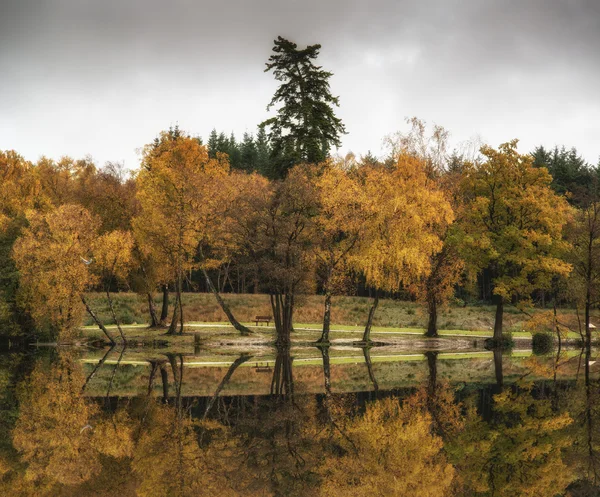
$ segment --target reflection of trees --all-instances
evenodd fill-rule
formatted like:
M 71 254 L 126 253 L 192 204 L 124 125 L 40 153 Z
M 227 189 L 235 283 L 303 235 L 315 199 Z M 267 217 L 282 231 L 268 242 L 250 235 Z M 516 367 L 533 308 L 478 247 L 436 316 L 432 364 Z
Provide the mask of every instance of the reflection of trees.
M 373 386 L 373 389 L 376 396 L 379 389 L 378 383 L 375 376 L 370 355 L 370 351 L 371 347 L 368 345 L 362 348 L 370 380 Z
M 590 351 L 585 350 L 584 381 L 573 389 L 567 392 L 567 407 L 573 415 L 574 422 L 570 429 L 573 437 L 570 453 L 575 473 L 578 480 L 570 487 L 572 496 L 583 497 L 600 495 L 600 451 L 598 443 L 600 436 L 600 427 L 597 422 L 600 415 L 600 394 L 598 390 L 598 382 L 591 379 L 589 365 L 591 356 Z
M 280 346 L 278 345 L 270 391 L 270 395 L 279 397 L 282 400 L 286 400 L 293 401 L 294 387 L 292 365 L 293 359 L 289 344 Z
M 228 482 L 226 469 L 222 464 L 224 447 L 220 447 L 214 440 L 222 438 L 223 427 L 214 422 L 209 423 L 213 443 L 201 447 L 198 442 L 197 429 L 201 428 L 200 423 L 192 419 L 188 406 L 167 405 L 150 400 L 154 404 L 145 418 L 145 428 L 141 432 L 137 441 L 132 462 L 132 469 L 139 482 L 136 495 L 149 497 L 235 495 Z
M 45 360 L 38 363 L 29 377 L 18 389 L 20 408 L 12 439 L 14 447 L 20 454 L 21 462 L 26 466 L 24 480 L 47 490 L 57 485 L 71 486 L 88 484 L 101 473 L 103 460 L 110 464 L 110 458 L 115 462 L 130 455 L 132 449 L 131 424 L 126 412 L 118 412 L 109 419 L 102 415 L 97 405 L 80 395 L 85 381 L 82 369 L 69 354 L 63 353 L 54 363 L 49 366 Z
M 574 477 L 563 460 L 563 452 L 572 442 L 565 429 L 572 421 L 568 414 L 553 411 L 551 399 L 535 399 L 531 392 L 531 386 L 522 385 L 494 396 L 494 411 L 490 422 L 483 421 L 472 409 L 467 416 L 465 428 L 447 447 L 453 461 L 458 470 L 458 479 L 464 495 L 517 496 L 547 496 L 561 494 Z
M 373 495 L 390 496 L 420 495 L 427 496 L 448 496 L 454 475 L 454 470 L 448 462 L 442 450 L 443 440 L 432 432 L 431 418 L 424 410 L 416 410 L 392 397 L 368 403 L 365 413 L 354 417 L 345 424 L 345 432 L 352 446 L 344 438 L 340 438 L 337 445 L 331 445 L 332 452 L 326 454 L 320 472 L 322 479 L 320 494 L 327 496 L 369 496 Z

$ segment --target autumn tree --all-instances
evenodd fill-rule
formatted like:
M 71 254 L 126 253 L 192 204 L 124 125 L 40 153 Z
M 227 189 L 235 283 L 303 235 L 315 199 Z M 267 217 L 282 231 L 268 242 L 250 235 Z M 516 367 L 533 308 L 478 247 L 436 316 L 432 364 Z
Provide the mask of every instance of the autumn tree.
M 311 45 L 299 50 L 296 44 L 279 36 L 274 42 L 273 53 L 266 64 L 265 72 L 272 71 L 275 79 L 281 83 L 267 108 L 278 106 L 277 115 L 263 122 L 261 126 L 267 126 L 270 130 L 270 142 L 272 149 L 272 166 L 269 176 L 276 178 L 283 178 L 290 168 L 299 163 L 317 164 L 326 159 L 332 146 L 339 147 L 341 144 L 340 137 L 346 132 L 341 120 L 334 114 L 334 107 L 339 105 L 338 97 L 331 95 L 329 80 L 333 73 L 324 70 L 313 61 L 318 57 L 321 45 Z
M 166 321 L 168 317 L 169 297 L 169 291 L 168 284 L 171 280 L 169 268 L 157 251 L 147 245 L 137 243 L 134 239 L 132 251 L 133 261 L 133 265 L 129 280 L 133 290 L 141 296 L 147 299 L 151 328 L 166 326 Z M 162 305 L 159 313 L 154 301 L 154 293 L 159 287 L 162 294 Z
M 2 186 L 2 195 L 0 195 L 0 324 L 3 328 L 5 334 L 13 334 L 18 332 L 19 321 L 24 322 L 22 314 L 17 311 L 17 292 L 19 281 L 19 275 L 14 261 L 11 256 L 14 243 L 20 235 L 27 223 L 26 214 L 28 210 L 42 208 L 48 203 L 43 194 L 39 178 L 33 165 L 14 151 L 0 151 L 0 182 Z
M 125 337 L 115 312 L 112 298 L 110 294 L 113 284 L 121 284 L 125 283 L 133 265 L 133 258 L 132 253 L 134 241 L 131 232 L 116 230 L 104 234 L 97 238 L 93 244 L 93 257 L 91 261 L 91 268 L 97 275 L 104 288 L 112 317 L 119 330 L 123 342 L 126 343 Z
M 81 206 L 65 204 L 44 214 L 31 211 L 28 214 L 29 225 L 14 246 L 13 256 L 20 273 L 19 299 L 22 305 L 27 308 L 39 326 L 49 325 L 51 330 L 62 338 L 72 336 L 75 328 L 79 325 L 82 315 L 81 301 L 85 290 L 97 281 L 90 270 L 89 263 L 99 224 L 98 220 Z
M 184 320 L 181 296 L 185 274 L 194 266 L 194 260 L 200 239 L 205 235 L 206 219 L 215 209 L 215 195 L 218 190 L 217 181 L 227 174 L 229 167 L 224 155 L 210 160 L 207 150 L 195 139 L 176 131 L 165 132 L 152 144 L 147 146 L 144 151 L 141 169 L 137 177 L 137 195 L 141 208 L 141 213 L 134 221 L 134 228 L 137 233 L 136 238 L 145 245 L 157 251 L 170 267 L 176 291 L 176 299 L 173 315 L 168 333 L 176 333 L 179 322 L 179 332 L 182 333 Z
M 584 310 L 584 325 L 587 347 L 591 347 L 590 314 L 591 308 L 600 302 L 600 200 L 595 196 L 588 196 L 587 200 L 582 200 L 582 205 L 574 211 L 573 216 L 567 226 L 567 239 L 570 243 L 571 247 L 566 258 L 573 266 L 573 271 L 567 284 L 571 291 L 570 295 L 577 305 L 583 304 Z
M 517 140 L 500 145 L 498 150 L 485 146 L 480 150 L 486 158 L 485 162 L 474 164 L 465 169 L 462 191 L 465 198 L 463 231 L 463 254 L 469 262 L 480 269 L 489 268 L 493 276 L 494 291 L 497 301 L 494 338 L 497 342 L 501 341 L 503 309 L 504 303 L 516 297 L 528 300 L 534 290 L 548 288 L 554 275 L 567 275 L 571 267 L 559 257 L 566 247 L 562 239 L 562 232 L 568 216 L 568 206 L 565 200 L 554 193 L 550 187 L 551 177 L 545 168 L 535 168 L 530 155 L 520 155 L 517 151 Z
M 315 254 L 325 296 L 324 307 L 323 328 L 320 343 L 328 343 L 331 317 L 331 299 L 334 292 L 343 288 L 344 279 L 348 272 L 351 258 L 359 253 L 362 239 L 366 234 L 369 227 L 369 221 L 374 215 L 372 209 L 368 209 L 368 201 L 355 171 L 346 170 L 337 162 L 328 162 L 319 167 L 323 169 L 315 175 L 314 180 L 318 197 L 318 215 L 315 220 Z
M 308 290 L 314 280 L 314 222 L 318 212 L 317 197 L 312 178 L 314 168 L 307 166 L 299 166 L 291 170 L 284 180 L 275 181 L 271 183 L 257 175 L 251 175 L 240 179 L 239 186 L 243 194 L 238 195 L 236 214 L 231 221 L 231 233 L 239 250 L 252 261 L 261 277 L 262 288 L 269 294 L 279 345 L 289 347 L 295 296 Z
M 367 285 L 383 290 L 398 290 L 401 285 L 408 286 L 431 272 L 431 257 L 441 250 L 442 244 L 439 234 L 439 226 L 452 223 L 454 215 L 450 204 L 436 184 L 429 180 L 425 162 L 413 155 L 401 154 L 392 168 L 366 167 L 361 169 L 363 187 L 365 196 L 369 199 L 373 215 L 369 223 L 370 228 L 361 251 L 351 262 L 356 268 L 364 273 Z M 378 300 L 377 294 L 366 325 L 363 341 L 368 343 L 370 339 L 370 331 Z
M 425 121 L 414 117 L 406 120 L 410 127 L 408 131 L 399 131 L 385 138 L 391 160 L 397 160 L 403 153 L 412 156 L 422 161 L 428 178 L 436 185 L 451 205 L 455 215 L 460 212 L 461 197 L 458 190 L 460 175 L 456 168 L 450 167 L 450 161 L 448 140 L 449 132 L 441 126 L 435 124 L 430 130 Z M 454 293 L 454 287 L 460 280 L 464 264 L 458 253 L 454 228 L 455 223 L 440 223 L 436 225 L 437 234 L 442 242 L 442 249 L 430 255 L 430 271 L 419 278 L 409 287 L 426 310 L 428 317 L 426 336 L 437 337 L 437 321 L 440 308 L 446 305 Z

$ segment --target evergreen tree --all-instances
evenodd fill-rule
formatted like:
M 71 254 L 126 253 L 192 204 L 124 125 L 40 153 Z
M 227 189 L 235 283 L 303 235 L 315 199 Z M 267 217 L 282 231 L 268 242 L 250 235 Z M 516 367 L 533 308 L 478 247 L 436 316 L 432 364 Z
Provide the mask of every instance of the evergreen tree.
M 271 159 L 270 161 L 271 153 L 271 149 L 269 139 L 263 126 L 259 126 L 255 142 L 257 155 L 256 162 L 256 169 L 261 175 L 268 176 L 270 170 Z
M 302 162 L 317 163 L 328 157 L 331 146 L 341 146 L 340 135 L 345 134 L 345 128 L 341 120 L 335 115 L 333 107 L 339 105 L 338 97 L 334 97 L 330 91 L 329 79 L 333 73 L 324 70 L 313 62 L 317 58 L 321 45 L 311 45 L 301 50 L 291 41 L 278 37 L 273 48 L 273 53 L 266 64 L 265 72 L 272 71 L 276 80 L 281 82 L 266 110 L 279 105 L 276 116 L 263 122 L 262 126 L 269 126 L 273 160 L 270 175 L 276 178 L 282 178 L 292 166 Z
M 216 156 L 216 152 L 218 151 L 219 141 L 217 132 L 215 128 L 213 128 L 209 136 L 208 143 L 207 143 L 209 158 L 213 158 L 213 160 Z
M 242 143 L 240 144 L 241 166 L 239 167 L 247 172 L 251 172 L 256 171 L 257 167 L 257 163 L 258 153 L 255 141 L 253 135 L 246 132 L 244 134 Z
M 227 155 L 228 153 L 230 166 L 234 169 L 242 169 L 241 151 L 235 137 L 234 133 L 232 132 L 229 139 L 227 143 L 226 151 Z
M 596 183 L 595 172 L 577 152 L 575 148 L 567 150 L 564 146 L 560 148 L 556 147 L 552 150 L 547 150 L 542 146 L 538 146 L 532 154 L 534 161 L 534 165 L 538 167 L 546 167 L 552 176 L 553 180 L 551 186 L 559 194 L 571 193 L 570 202 L 577 205 L 586 200 L 593 191 L 592 190 Z

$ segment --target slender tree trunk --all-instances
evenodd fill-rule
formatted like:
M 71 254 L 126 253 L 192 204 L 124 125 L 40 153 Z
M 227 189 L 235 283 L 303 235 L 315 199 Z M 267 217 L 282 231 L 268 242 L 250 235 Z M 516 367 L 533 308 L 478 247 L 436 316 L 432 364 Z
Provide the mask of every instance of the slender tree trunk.
M 114 320 L 119 332 L 123 342 L 126 346 L 127 342 L 124 333 L 114 310 L 113 304 L 109 289 L 107 286 L 106 292 L 107 298 L 113 319 Z
M 169 395 L 169 389 L 168 374 L 166 366 L 163 362 L 160 365 L 161 378 L 163 393 L 163 401 L 166 405 L 168 403 Z
M 85 381 L 81 391 L 83 393 L 85 390 L 88 384 L 96 374 L 97 372 L 102 366 L 112 351 L 114 347 L 114 343 L 107 351 L 102 358 L 94 368 Z
M 208 274 L 204 268 L 202 270 L 208 287 L 213 294 L 218 303 L 223 311 L 226 315 L 229 321 L 234 328 L 242 334 L 240 335 L 246 336 L 252 333 L 250 329 L 239 323 L 231 311 L 229 307 L 222 298 L 220 294 L 215 287 L 212 282 Z
M 377 393 L 379 388 L 378 383 L 375 376 L 370 355 L 370 347 L 367 346 L 362 348 L 366 366 L 367 366 L 368 374 L 373 386 L 374 392 Z
M 493 350 L 494 360 L 494 368 L 496 380 L 496 384 L 498 391 L 498 393 L 502 392 L 503 388 L 503 362 L 502 351 L 500 348 L 496 348 Z
M 203 415 L 203 419 L 205 419 L 209 413 L 218 398 L 220 393 L 227 383 L 228 383 L 236 369 L 242 364 L 249 360 L 252 356 L 244 353 L 232 363 L 227 372 L 217 387 L 212 397 L 206 406 L 205 411 Z
M 322 344 L 329 344 L 329 338 L 331 315 L 331 292 L 327 289 L 325 295 L 324 310 L 323 325 L 322 334 L 318 342 Z
M 180 293 L 176 292 L 176 298 L 174 306 L 172 318 L 167 333 L 168 335 L 172 335 L 176 334 L 179 316 L 179 294 Z
M 254 272 L 253 273 L 253 292 L 254 294 L 258 294 L 259 292 L 259 284 L 258 269 L 255 268 Z
M 503 329 L 503 298 L 500 296 L 497 297 L 497 302 L 495 318 L 493 338 L 497 345 L 501 342 Z
M 150 362 L 151 368 L 149 375 L 147 394 L 147 397 L 150 397 L 154 388 L 154 384 L 157 370 L 159 369 L 159 365 L 157 361 L 152 360 L 148 362 Z
M 147 295 L 149 311 L 151 323 L 150 324 L 150 328 L 154 328 L 158 327 L 159 323 L 153 298 L 152 294 L 148 291 Z
M 169 289 L 167 284 L 164 284 L 162 289 L 163 293 L 162 306 L 159 324 L 161 326 L 166 326 L 166 321 L 168 317 L 169 299 Z
M 327 408 L 329 412 L 329 406 L 328 404 L 330 400 L 332 392 L 331 389 L 331 373 L 330 366 L 329 347 L 325 346 L 323 347 L 319 347 L 322 355 L 323 364 L 324 382 Z
M 107 390 L 106 396 L 106 401 L 108 402 L 109 397 L 113 382 L 117 371 L 121 361 L 126 348 L 126 345 L 124 345 L 120 353 L 119 357 L 115 366 L 112 373 Z
M 106 328 L 93 311 L 88 304 L 84 296 L 81 296 L 81 300 L 85 307 L 87 312 L 91 316 L 94 321 L 103 332 L 109 340 L 111 345 L 115 346 L 116 342 L 110 334 Z
M 183 334 L 184 326 L 183 304 L 182 303 L 182 284 L 181 280 L 180 280 L 178 288 L 178 292 L 179 312 L 179 316 L 180 320 L 179 325 L 179 335 Z
M 362 342 L 367 343 L 371 342 L 370 338 L 370 334 L 374 317 L 379 301 L 379 296 L 377 291 L 371 308 L 369 312 L 368 318 L 363 336 Z
M 438 315 L 437 312 L 437 303 L 435 297 L 430 296 L 428 304 L 428 325 L 427 330 L 424 336 L 431 337 L 438 337 L 437 322 Z
M 589 233 L 587 256 L 586 281 L 586 290 L 585 313 L 585 322 L 586 344 L 586 351 L 591 351 L 591 340 L 590 319 L 591 297 L 592 278 L 593 260 L 593 250 L 594 232 L 593 228 Z
M 591 340 L 592 342 L 590 323 L 590 311 L 591 305 L 589 299 L 589 290 L 586 298 L 585 309 L 585 317 L 586 347 L 586 351 L 591 350 Z

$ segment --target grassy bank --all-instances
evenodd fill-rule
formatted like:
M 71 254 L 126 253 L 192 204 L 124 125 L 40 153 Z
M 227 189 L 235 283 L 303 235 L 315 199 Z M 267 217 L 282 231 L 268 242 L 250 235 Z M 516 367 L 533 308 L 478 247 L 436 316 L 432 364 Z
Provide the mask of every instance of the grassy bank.
M 438 323 L 440 330 L 471 332 L 490 332 L 493 326 L 495 307 L 482 305 L 465 307 L 451 306 L 441 311 Z M 425 327 L 426 317 L 422 310 L 416 303 L 389 299 L 381 299 L 374 321 L 375 328 L 391 328 L 419 332 Z M 337 329 L 352 331 L 359 330 L 366 320 L 371 300 L 365 297 L 334 297 L 332 309 L 332 326 Z M 199 293 L 185 293 L 183 297 L 185 320 L 189 323 L 226 323 L 226 317 L 211 294 Z M 229 305 L 239 321 L 250 324 L 256 315 L 271 315 L 268 295 L 240 294 L 224 294 L 223 298 Z M 146 299 L 133 293 L 119 293 L 113 295 L 116 313 L 122 324 L 131 325 L 138 324 L 143 325 L 148 322 L 148 307 Z M 323 297 L 315 295 L 298 297 L 294 317 L 295 326 L 312 328 L 319 327 L 322 320 L 323 310 Z M 526 321 L 530 318 L 515 307 L 505 306 L 504 327 L 507 332 L 520 333 L 526 326 Z M 105 295 L 98 293 L 92 293 L 87 297 L 91 306 L 105 323 L 110 324 L 114 323 L 109 311 Z M 577 315 L 573 309 L 563 309 L 559 311 L 559 320 L 574 329 L 578 329 Z M 591 320 L 600 326 L 600 320 L 597 311 Z M 549 310 L 534 309 L 529 312 L 535 315 Z M 159 311 L 161 302 L 160 296 L 156 295 L 155 301 Z M 84 325 L 92 325 L 91 317 L 87 316 Z

